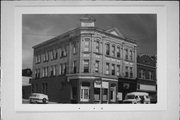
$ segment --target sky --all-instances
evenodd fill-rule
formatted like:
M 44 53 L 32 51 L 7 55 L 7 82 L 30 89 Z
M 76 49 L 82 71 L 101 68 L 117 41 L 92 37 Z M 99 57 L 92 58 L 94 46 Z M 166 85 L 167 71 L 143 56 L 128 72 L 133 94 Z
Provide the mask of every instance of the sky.
M 22 67 L 23 69 L 28 68 L 32 68 L 33 56 L 33 46 L 50 39 L 68 31 L 72 30 L 78 27 L 80 27 L 80 18 L 84 15 L 80 14 L 24 14 L 22 18 Z M 157 21 L 156 14 L 89 14 L 92 16 L 96 19 L 95 27 L 106 30 L 115 27 L 125 36 L 130 39 L 135 40 L 137 44 L 137 50 L 138 54 L 146 54 L 152 56 L 156 55 L 157 51 Z

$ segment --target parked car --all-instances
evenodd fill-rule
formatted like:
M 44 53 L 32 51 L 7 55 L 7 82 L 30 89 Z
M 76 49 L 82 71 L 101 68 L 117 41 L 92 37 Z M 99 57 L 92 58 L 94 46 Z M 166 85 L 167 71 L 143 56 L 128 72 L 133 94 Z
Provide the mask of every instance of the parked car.
M 48 100 L 48 95 L 47 95 L 40 93 L 32 93 L 29 98 L 29 102 L 32 103 L 40 103 L 47 104 L 49 99 Z
M 123 100 L 123 103 L 129 104 L 127 103 L 132 104 L 150 104 L 150 101 L 149 94 L 145 92 L 130 92 L 132 93 L 128 93 L 125 97 L 125 100 Z

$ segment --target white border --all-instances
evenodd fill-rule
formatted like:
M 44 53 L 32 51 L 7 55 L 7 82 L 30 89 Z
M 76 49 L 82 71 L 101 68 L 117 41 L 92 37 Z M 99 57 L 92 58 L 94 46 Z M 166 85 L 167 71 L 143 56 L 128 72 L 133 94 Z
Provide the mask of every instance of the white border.
M 167 110 L 167 51 L 167 35 L 166 31 L 167 27 L 166 14 L 166 6 L 162 6 L 152 5 L 153 6 L 138 5 L 134 6 L 130 5 L 123 5 L 118 2 L 104 2 L 103 4 L 98 2 L 89 2 L 89 6 L 86 2 L 81 2 L 81 4 L 73 3 L 69 4 L 60 2 L 62 4 L 57 4 L 53 6 L 49 5 L 41 6 L 30 5 L 26 6 L 15 6 L 15 36 L 14 42 L 15 48 L 14 52 L 15 60 L 14 72 L 15 72 L 14 76 L 15 80 L 15 110 L 18 111 L 137 111 L 160 110 Z M 22 79 L 21 75 L 22 65 L 22 14 L 77 14 L 81 14 L 85 13 L 94 14 L 132 14 L 157 14 L 157 70 L 158 100 L 158 104 L 142 105 L 137 105 L 115 104 L 52 104 L 42 105 L 22 104 L 22 83 L 21 79 Z

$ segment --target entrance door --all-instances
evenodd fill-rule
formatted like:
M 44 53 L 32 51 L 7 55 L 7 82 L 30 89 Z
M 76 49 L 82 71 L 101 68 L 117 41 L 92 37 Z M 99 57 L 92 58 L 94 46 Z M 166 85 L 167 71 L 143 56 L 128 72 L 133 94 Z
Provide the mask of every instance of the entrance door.
M 110 90 L 110 101 L 112 102 L 116 102 L 116 87 L 111 87 Z
M 80 101 L 87 102 L 89 101 L 89 87 L 81 86 L 80 95 Z

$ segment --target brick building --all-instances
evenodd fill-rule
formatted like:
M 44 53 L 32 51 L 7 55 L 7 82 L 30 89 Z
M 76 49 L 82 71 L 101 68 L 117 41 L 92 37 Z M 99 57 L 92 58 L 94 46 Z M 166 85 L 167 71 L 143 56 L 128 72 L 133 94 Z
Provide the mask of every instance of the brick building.
M 142 55 L 137 57 L 137 78 L 138 76 L 137 81 L 137 91 L 145 92 L 149 93 L 149 94 L 151 98 L 151 102 L 153 103 L 157 102 L 157 88 L 156 71 L 156 57 L 154 57 L 146 55 Z
M 50 101 L 55 101 L 61 103 L 117 103 L 117 95 L 120 89 L 118 86 L 119 82 L 117 81 L 123 78 L 129 79 L 135 81 L 137 71 L 136 50 L 136 44 L 132 41 L 128 40 L 115 28 L 108 30 L 103 30 L 95 27 L 95 18 L 88 16 L 83 16 L 80 20 L 81 25 L 80 27 L 39 44 L 33 47 L 34 48 L 33 73 L 32 79 L 30 82 L 32 85 L 32 92 L 39 92 L 47 94 L 49 97 Z

